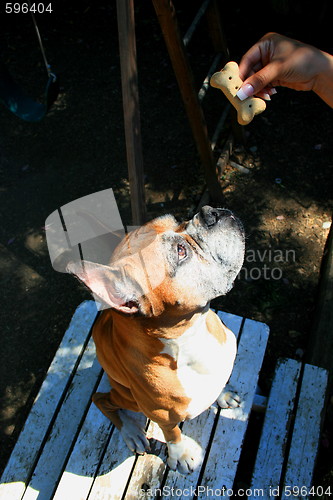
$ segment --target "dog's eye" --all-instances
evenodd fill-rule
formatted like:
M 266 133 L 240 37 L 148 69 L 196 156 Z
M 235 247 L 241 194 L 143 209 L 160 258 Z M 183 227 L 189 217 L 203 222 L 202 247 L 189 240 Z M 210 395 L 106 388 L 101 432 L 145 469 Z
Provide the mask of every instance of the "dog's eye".
M 179 261 L 185 259 L 187 256 L 187 250 L 185 246 L 181 244 L 178 244 L 177 247 Z

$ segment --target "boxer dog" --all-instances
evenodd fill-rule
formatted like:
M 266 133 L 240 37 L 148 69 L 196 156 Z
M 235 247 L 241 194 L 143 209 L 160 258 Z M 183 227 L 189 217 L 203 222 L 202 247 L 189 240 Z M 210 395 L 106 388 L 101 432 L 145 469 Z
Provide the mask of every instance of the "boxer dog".
M 199 446 L 180 432 L 179 423 L 197 416 L 217 400 L 221 408 L 240 404 L 237 396 L 224 389 L 231 373 L 236 353 L 235 336 L 209 307 L 211 300 L 228 292 L 242 266 L 244 255 L 244 232 L 240 221 L 228 210 L 206 206 L 189 221 L 178 224 L 171 215 L 159 217 L 126 235 L 112 254 L 108 266 L 86 261 L 68 264 L 68 272 L 76 275 L 106 307 L 97 318 L 93 330 L 98 358 L 109 379 L 111 386 L 111 392 L 94 394 L 93 401 L 114 424 L 131 450 L 141 454 L 150 449 L 143 429 L 139 428 L 127 410 L 140 412 L 159 425 L 163 432 L 168 448 L 168 466 L 184 474 L 193 471 L 201 461 Z

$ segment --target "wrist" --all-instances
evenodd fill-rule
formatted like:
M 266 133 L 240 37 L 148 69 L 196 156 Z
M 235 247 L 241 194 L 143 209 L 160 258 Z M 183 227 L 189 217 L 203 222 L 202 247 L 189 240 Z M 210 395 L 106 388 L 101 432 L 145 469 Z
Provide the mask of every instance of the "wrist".
M 320 51 L 320 65 L 318 73 L 315 79 L 313 87 L 313 91 L 330 106 L 333 107 L 333 56 L 325 52 Z

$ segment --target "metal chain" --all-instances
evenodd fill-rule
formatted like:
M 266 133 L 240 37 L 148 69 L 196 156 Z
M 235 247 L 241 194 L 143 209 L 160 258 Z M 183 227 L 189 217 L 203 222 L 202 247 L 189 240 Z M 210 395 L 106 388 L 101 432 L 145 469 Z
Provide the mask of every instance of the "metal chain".
M 49 64 L 48 63 L 45 52 L 44 48 L 40 34 L 36 21 L 33 11 L 31 10 L 32 8 L 30 0 L 27 0 L 27 1 L 29 5 L 30 14 L 31 14 L 34 25 L 39 43 L 43 58 L 46 69 L 48 76 L 51 76 L 51 69 Z

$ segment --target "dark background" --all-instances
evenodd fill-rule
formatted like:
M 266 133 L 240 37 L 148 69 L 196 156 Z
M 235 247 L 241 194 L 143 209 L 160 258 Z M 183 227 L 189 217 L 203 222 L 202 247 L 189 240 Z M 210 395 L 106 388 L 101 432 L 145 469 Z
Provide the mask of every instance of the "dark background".
M 22 121 L 1 106 L 0 111 L 0 395 L 0 469 L 4 465 L 55 352 L 77 305 L 90 295 L 69 276 L 55 272 L 50 265 L 45 240 L 45 219 L 57 208 L 77 198 L 107 188 L 113 188 L 124 225 L 131 222 L 130 204 L 123 125 L 119 53 L 115 2 L 65 1 L 52 2 L 53 14 L 36 15 L 48 59 L 62 83 L 58 100 L 43 122 L 33 124 Z M 331 220 L 333 202 L 332 177 L 333 166 L 332 111 L 314 95 L 279 88 L 265 112 L 246 127 L 246 143 L 235 150 L 234 159 L 249 168 L 250 174 L 244 175 L 229 167 L 223 174 L 222 183 L 227 205 L 241 216 L 246 228 L 248 249 L 295 250 L 295 261 L 284 263 L 282 280 L 240 279 L 231 293 L 218 302 L 225 310 L 269 323 L 271 331 L 261 382 L 264 392 L 268 392 L 274 366 L 279 356 L 305 357 L 310 336 L 322 255 L 328 231 L 322 224 Z M 151 2 L 136 0 L 135 7 L 141 122 L 147 205 L 149 218 L 171 212 L 181 219 L 190 216 L 199 202 L 204 186 L 203 174 L 158 22 Z M 231 59 L 238 61 L 244 52 L 267 31 L 276 31 L 315 45 L 332 53 L 333 43 L 331 31 L 332 3 L 328 1 L 267 1 L 261 6 L 249 9 L 249 2 L 220 2 L 222 19 Z M 5 14 L 1 6 L 0 52 L 2 61 L 31 96 L 41 96 L 47 79 L 40 50 L 30 15 Z M 188 51 L 197 84 L 202 81 L 214 56 L 205 24 L 199 30 Z M 330 424 L 327 419 L 321 443 L 321 460 L 318 475 L 319 484 L 330 475 L 328 456 L 332 450 Z M 225 103 L 221 93 L 211 90 L 204 106 L 210 134 Z M 181 29 L 185 30 L 194 16 L 196 1 L 187 6 L 187 2 L 175 1 Z M 230 127 L 228 123 L 220 141 L 227 137 Z M 274 181 L 282 178 L 282 186 Z

